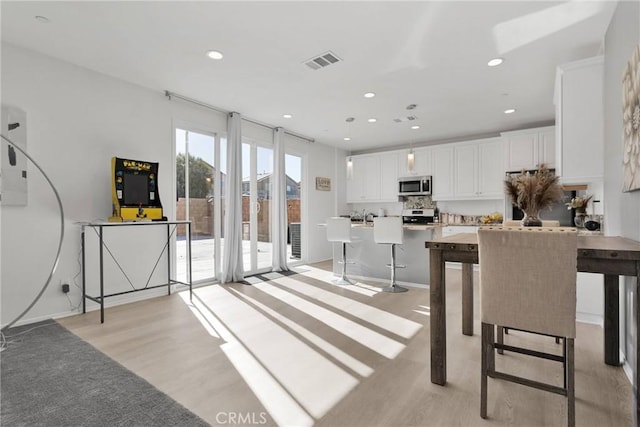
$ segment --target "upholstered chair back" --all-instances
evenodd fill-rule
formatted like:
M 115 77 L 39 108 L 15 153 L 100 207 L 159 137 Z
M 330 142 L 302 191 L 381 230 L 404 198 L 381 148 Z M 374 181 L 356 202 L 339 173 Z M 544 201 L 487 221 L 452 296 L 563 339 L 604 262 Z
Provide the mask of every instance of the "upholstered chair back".
M 575 229 L 559 227 L 548 228 L 544 227 L 518 228 L 483 227 L 478 230 L 480 277 L 481 318 L 482 322 L 575 339 L 577 244 L 577 234 Z
M 349 218 L 335 217 L 331 217 L 326 219 L 327 235 L 327 240 L 330 242 L 351 242 L 351 221 Z
M 403 244 L 403 225 L 401 217 L 378 217 L 374 219 L 374 240 L 376 243 L 391 244 Z

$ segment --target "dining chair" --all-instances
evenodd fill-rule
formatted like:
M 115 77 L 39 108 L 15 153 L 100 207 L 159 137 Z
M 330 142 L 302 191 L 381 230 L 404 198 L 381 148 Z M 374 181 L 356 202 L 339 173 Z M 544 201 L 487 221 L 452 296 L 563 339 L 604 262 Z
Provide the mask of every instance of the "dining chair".
M 348 285 L 353 284 L 346 275 L 346 265 L 353 262 L 347 261 L 346 254 L 346 247 L 347 243 L 351 243 L 351 221 L 349 218 L 337 217 L 331 217 L 326 219 L 326 226 L 327 240 L 332 243 L 341 243 L 341 259 L 338 263 L 342 264 L 341 275 L 333 279 L 333 283 L 340 285 Z
M 574 228 L 554 227 L 519 228 L 483 227 L 478 230 L 481 320 L 482 324 L 481 341 L 481 417 L 487 419 L 488 377 L 509 381 L 567 396 L 567 418 L 569 426 L 575 426 L 574 355 L 574 345 L 576 322 L 577 233 Z M 559 362 L 563 365 L 563 387 L 495 370 L 495 351 L 500 349 Z M 496 325 L 531 333 L 563 338 L 562 356 L 511 345 L 499 344 L 494 338 L 494 329 Z
M 497 329 L 498 343 L 503 344 L 504 334 L 509 334 L 509 330 L 510 329 L 498 326 Z M 521 220 L 504 220 L 502 224 L 504 228 L 505 227 L 522 227 Z M 542 220 L 542 227 L 560 227 L 560 221 L 556 220 Z M 556 337 L 556 344 L 560 344 L 560 339 Z M 498 353 L 503 354 L 502 350 L 499 350 Z

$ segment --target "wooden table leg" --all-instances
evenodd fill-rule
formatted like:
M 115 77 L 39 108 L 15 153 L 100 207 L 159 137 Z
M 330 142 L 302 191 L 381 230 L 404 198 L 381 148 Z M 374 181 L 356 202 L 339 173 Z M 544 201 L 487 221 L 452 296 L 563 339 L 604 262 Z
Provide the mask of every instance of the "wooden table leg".
M 619 328 L 619 279 L 617 275 L 611 275 L 607 274 L 604 277 L 604 359 L 606 364 L 616 366 L 621 366 L 620 357 Z
M 442 250 L 430 249 L 430 317 L 431 371 L 431 382 L 435 384 L 442 385 L 446 385 L 446 321 L 445 278 L 445 264 L 443 260 Z
M 473 318 L 474 314 L 473 301 L 473 264 L 466 263 L 462 263 L 462 333 L 469 336 L 473 336 Z

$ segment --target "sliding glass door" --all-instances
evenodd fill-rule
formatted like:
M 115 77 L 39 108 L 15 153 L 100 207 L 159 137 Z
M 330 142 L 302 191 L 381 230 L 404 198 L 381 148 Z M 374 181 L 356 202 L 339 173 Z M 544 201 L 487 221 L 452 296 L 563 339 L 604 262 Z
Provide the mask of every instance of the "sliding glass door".
M 176 128 L 175 132 L 176 150 L 175 166 L 176 170 L 176 220 L 191 220 L 192 242 L 192 282 L 212 281 L 219 277 L 222 232 L 223 198 L 225 189 L 226 163 L 226 140 L 213 133 Z M 185 229 L 182 225 L 177 231 L 176 241 L 176 263 L 177 279 L 183 281 L 187 279 L 184 258 L 186 256 Z
M 272 194 L 273 150 L 255 142 L 245 141 L 242 146 L 242 185 L 243 227 L 242 231 L 243 249 L 243 266 L 246 275 L 270 270 L 272 262 L 271 207 Z

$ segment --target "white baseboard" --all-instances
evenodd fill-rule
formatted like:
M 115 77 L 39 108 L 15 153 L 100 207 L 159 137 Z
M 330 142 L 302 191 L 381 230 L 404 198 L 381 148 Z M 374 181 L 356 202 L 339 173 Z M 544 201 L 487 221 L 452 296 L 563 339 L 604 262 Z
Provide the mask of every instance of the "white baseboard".
M 604 321 L 603 316 L 590 313 L 578 312 L 576 312 L 576 321 L 584 323 L 593 324 L 603 327 L 604 327 Z

